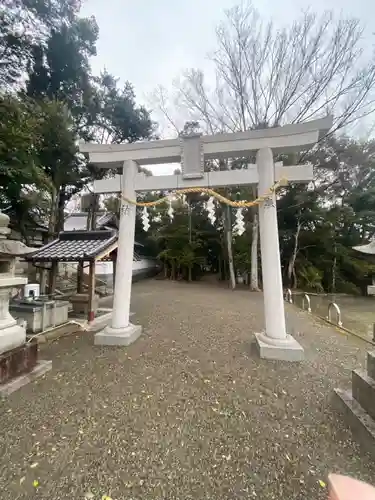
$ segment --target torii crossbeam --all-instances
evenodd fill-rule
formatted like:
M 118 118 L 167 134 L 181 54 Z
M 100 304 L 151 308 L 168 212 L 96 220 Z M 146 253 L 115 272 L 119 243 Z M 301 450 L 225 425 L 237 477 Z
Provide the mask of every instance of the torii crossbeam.
M 274 128 L 230 134 L 220 134 L 204 136 L 197 134 L 181 136 L 177 139 L 114 145 L 80 144 L 81 152 L 88 153 L 91 163 L 103 168 L 123 168 L 123 176 L 94 182 L 95 193 L 122 192 L 123 198 L 136 199 L 136 192 L 156 190 L 172 190 L 190 187 L 214 187 L 258 184 L 258 191 L 260 196 L 268 192 L 275 182 L 281 178 L 296 182 L 309 182 L 313 176 L 312 165 L 302 165 L 287 167 L 273 161 L 273 153 L 288 153 L 309 149 L 332 127 L 332 116 L 313 121 Z M 269 201 L 259 204 L 260 238 L 265 316 L 265 331 L 254 335 L 262 358 L 296 361 L 303 359 L 303 348 L 286 332 L 275 193 Z M 101 345 L 130 345 L 141 333 L 141 326 L 132 325 L 129 320 L 136 207 L 130 204 L 126 210 L 121 210 L 117 267 L 117 275 L 114 294 L 112 324 L 95 336 L 95 343 Z M 256 165 L 249 165 L 247 169 L 204 173 L 204 163 L 205 159 L 244 158 L 251 156 L 256 151 Z M 154 165 L 181 162 L 182 173 L 178 175 L 148 177 L 138 171 L 138 165 Z

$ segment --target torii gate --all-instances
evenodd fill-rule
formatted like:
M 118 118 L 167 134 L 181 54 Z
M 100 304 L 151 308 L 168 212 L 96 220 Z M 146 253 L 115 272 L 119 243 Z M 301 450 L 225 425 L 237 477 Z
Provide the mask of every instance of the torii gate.
M 94 182 L 95 193 L 107 193 L 122 192 L 122 197 L 135 201 L 137 191 L 173 190 L 191 187 L 214 187 L 258 184 L 259 195 L 267 194 L 274 183 L 282 178 L 296 182 L 309 182 L 313 177 L 312 165 L 284 166 L 280 163 L 274 164 L 273 154 L 297 152 L 313 145 L 332 127 L 332 117 L 328 117 L 308 122 L 267 129 L 228 134 L 205 135 L 195 134 L 181 137 L 177 139 L 112 145 L 80 144 L 80 151 L 89 154 L 90 162 L 102 168 L 123 168 L 122 184 L 120 176 Z M 274 193 L 259 205 L 260 236 L 265 322 L 265 332 L 254 334 L 261 358 L 297 361 L 303 359 L 303 349 L 293 337 L 286 332 L 276 206 L 276 197 Z M 128 345 L 139 337 L 142 327 L 129 322 L 136 209 L 135 204 L 129 204 L 123 200 L 119 228 L 119 241 L 113 307 L 112 324 L 95 336 L 95 345 Z M 247 170 L 204 172 L 204 159 L 249 157 L 256 150 L 256 165 L 249 165 Z M 150 165 L 172 163 L 181 162 L 182 170 L 181 175 L 149 176 L 138 172 L 138 165 Z

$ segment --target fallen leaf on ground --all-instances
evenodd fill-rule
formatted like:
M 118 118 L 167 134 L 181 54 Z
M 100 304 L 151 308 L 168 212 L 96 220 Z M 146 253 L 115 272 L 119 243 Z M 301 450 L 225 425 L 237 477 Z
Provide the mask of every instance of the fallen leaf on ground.
M 326 487 L 326 483 L 324 481 L 320 480 L 318 481 L 320 486 L 323 488 L 325 488 Z

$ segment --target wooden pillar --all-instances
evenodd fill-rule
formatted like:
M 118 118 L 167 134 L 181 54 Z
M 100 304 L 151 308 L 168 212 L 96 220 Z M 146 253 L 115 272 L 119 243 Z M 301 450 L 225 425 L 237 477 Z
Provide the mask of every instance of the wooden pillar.
M 47 269 L 43 268 L 40 268 L 39 280 L 40 284 L 40 294 L 42 295 L 46 295 L 47 279 Z
M 90 261 L 89 274 L 89 286 L 88 291 L 89 295 L 88 300 L 88 322 L 92 322 L 95 318 L 94 306 L 95 288 L 95 259 L 94 261 Z
M 84 273 L 84 262 L 79 262 L 77 268 L 77 293 L 79 294 L 83 293 Z
M 48 289 L 49 295 L 53 295 L 55 293 L 57 276 L 58 268 L 58 263 L 57 261 L 53 261 L 51 265 L 51 268 L 49 272 L 49 285 Z

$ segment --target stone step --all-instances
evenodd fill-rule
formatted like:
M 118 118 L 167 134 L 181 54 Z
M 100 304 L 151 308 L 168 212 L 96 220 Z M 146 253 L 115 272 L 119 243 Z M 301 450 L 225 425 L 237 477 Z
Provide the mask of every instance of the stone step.
M 333 402 L 336 407 L 344 416 L 344 420 L 352 430 L 355 440 L 359 443 L 363 450 L 370 454 L 375 460 L 375 422 L 355 399 L 350 391 L 344 391 L 340 389 L 335 389 Z
M 373 351 L 367 353 L 367 372 L 369 376 L 375 380 L 375 351 Z
M 369 415 L 375 420 L 375 380 L 367 374 L 367 372 L 360 370 L 352 370 L 352 395 Z

